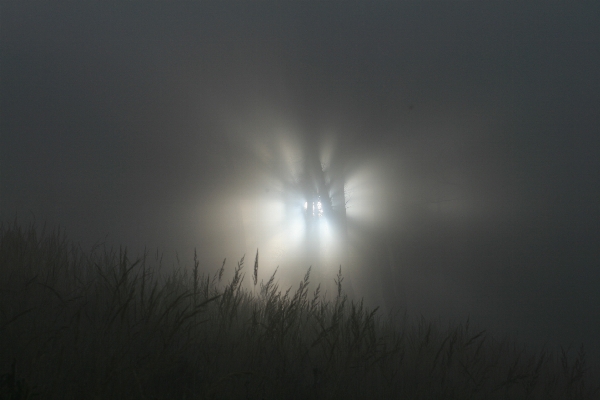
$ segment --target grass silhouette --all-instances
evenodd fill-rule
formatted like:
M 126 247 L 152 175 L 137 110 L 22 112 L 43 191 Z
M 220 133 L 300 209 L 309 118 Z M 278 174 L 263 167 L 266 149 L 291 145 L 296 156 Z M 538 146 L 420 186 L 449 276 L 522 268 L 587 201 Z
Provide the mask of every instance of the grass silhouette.
M 556 353 L 546 350 L 535 353 L 509 339 L 498 340 L 484 331 L 474 330 L 468 322 L 445 328 L 421 318 L 413 321 L 406 316 L 384 318 L 343 294 L 341 270 L 336 279 L 337 292 L 330 298 L 321 294 L 319 288 L 309 293 L 310 269 L 295 289 L 280 290 L 274 273 L 266 282 L 258 280 L 259 262 L 257 253 L 252 272 L 254 292 L 243 289 L 244 258 L 238 262 L 229 281 L 223 279 L 226 262 L 213 275 L 202 271 L 196 256 L 192 267 L 163 272 L 160 254 L 145 254 L 132 260 L 125 249 L 96 248 L 87 253 L 68 241 L 64 232 L 39 230 L 32 225 L 24 228 L 15 223 L 0 226 L 0 375 L 0 399 L 451 399 L 598 399 L 598 381 L 589 376 L 583 349 L 573 358 L 564 351 Z

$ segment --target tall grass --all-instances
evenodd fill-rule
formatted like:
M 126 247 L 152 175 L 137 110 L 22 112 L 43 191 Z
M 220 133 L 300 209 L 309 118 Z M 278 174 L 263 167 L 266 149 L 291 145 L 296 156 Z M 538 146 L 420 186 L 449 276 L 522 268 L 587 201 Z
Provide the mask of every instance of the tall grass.
M 598 382 L 588 375 L 583 348 L 575 358 L 568 358 L 567 353 L 533 352 L 508 339 L 500 340 L 470 326 L 469 322 L 445 328 L 424 319 L 411 320 L 406 316 L 385 318 L 344 294 L 341 271 L 336 278 L 337 292 L 330 299 L 322 295 L 319 288 L 309 293 L 310 269 L 296 288 L 280 290 L 274 273 L 266 282 L 257 280 L 260 272 L 257 253 L 252 276 L 255 289 L 252 293 L 242 287 L 245 270 L 244 258 L 235 265 L 231 281 L 222 280 L 226 262 L 212 275 L 200 267 L 197 257 L 190 268 L 180 267 L 168 273 L 164 272 L 159 254 L 131 258 L 125 249 L 96 248 L 87 253 L 67 241 L 64 232 L 56 230 L 46 233 L 31 226 L 24 228 L 15 223 L 0 226 L 0 399 L 446 399 L 598 399 Z

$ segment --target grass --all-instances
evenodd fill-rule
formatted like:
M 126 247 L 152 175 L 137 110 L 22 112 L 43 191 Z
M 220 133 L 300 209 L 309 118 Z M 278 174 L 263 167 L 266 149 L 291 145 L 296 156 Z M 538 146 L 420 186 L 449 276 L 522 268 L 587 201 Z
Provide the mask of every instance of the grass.
M 193 265 L 164 273 L 159 253 L 131 259 L 126 250 L 98 247 L 87 253 L 68 241 L 62 231 L 48 232 L 14 223 L 0 226 L 0 399 L 411 399 L 599 399 L 598 379 L 589 376 L 583 349 L 573 358 L 564 351 L 528 351 L 526 347 L 508 339 L 498 340 L 483 330 L 474 330 L 468 322 L 444 328 L 423 318 L 412 320 L 405 315 L 385 318 L 344 295 L 341 270 L 336 280 L 337 292 L 330 299 L 320 293 L 319 287 L 309 292 L 310 268 L 296 289 L 279 290 L 275 274 L 266 281 L 259 281 L 258 253 L 252 271 L 253 293 L 243 288 L 244 258 L 237 263 L 228 282 L 223 279 L 226 263 L 212 275 L 203 270 L 195 256 Z

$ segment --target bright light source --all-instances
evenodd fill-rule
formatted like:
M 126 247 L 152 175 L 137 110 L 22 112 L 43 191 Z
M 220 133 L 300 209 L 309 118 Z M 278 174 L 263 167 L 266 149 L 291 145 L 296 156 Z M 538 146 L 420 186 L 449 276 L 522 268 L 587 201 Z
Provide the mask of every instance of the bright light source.
M 307 200 L 304 204 L 304 208 L 305 212 L 307 212 L 310 214 L 307 216 L 316 217 L 322 217 L 324 212 L 323 207 L 323 205 L 320 199 L 320 197 L 317 197 L 319 198 L 315 201 L 310 202 L 310 211 L 308 211 L 309 207 L 309 203 Z

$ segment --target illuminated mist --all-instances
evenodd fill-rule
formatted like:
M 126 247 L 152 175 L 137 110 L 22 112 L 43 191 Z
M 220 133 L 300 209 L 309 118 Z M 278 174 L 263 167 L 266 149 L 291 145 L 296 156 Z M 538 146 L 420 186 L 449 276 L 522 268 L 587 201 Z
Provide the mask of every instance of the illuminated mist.
M 536 343 L 589 343 L 599 358 L 600 215 L 599 98 L 600 37 L 596 3 L 559 2 L 540 6 L 527 2 L 310 2 L 123 2 L 117 3 L 4 2 L 1 7 L 0 210 L 1 220 L 61 227 L 86 250 L 96 245 L 127 246 L 130 254 L 163 254 L 164 269 L 192 267 L 195 249 L 202 269 L 213 274 L 225 261 L 225 280 L 244 255 L 247 288 L 254 290 L 250 277 L 258 248 L 260 282 L 275 273 L 281 289 L 296 287 L 311 265 L 311 283 L 332 295 L 334 279 L 341 265 L 344 291 L 386 311 L 398 309 L 433 319 L 464 321 L 467 317 L 490 331 L 515 333 Z
M 228 233 L 232 244 L 238 242 L 237 251 L 252 257 L 258 248 L 260 258 L 261 277 L 269 277 L 278 266 L 277 276 L 283 288 L 296 285 L 310 266 L 313 284 L 321 283 L 321 290 L 332 290 L 335 277 L 341 266 L 344 279 L 343 284 L 348 293 L 361 292 L 360 283 L 369 277 L 361 277 L 359 247 L 369 245 L 364 231 L 366 226 L 374 226 L 385 218 L 385 210 L 382 206 L 382 187 L 386 184 L 378 174 L 377 166 L 368 164 L 368 160 L 350 160 L 343 157 L 343 145 L 335 132 L 323 132 L 322 136 L 304 132 L 290 124 L 260 124 L 267 133 L 253 134 L 245 129 L 252 125 L 239 121 L 239 131 L 233 130 L 229 143 L 235 154 L 249 153 L 236 164 L 242 177 L 224 199 L 217 197 L 209 208 L 214 218 L 233 218 L 238 220 L 230 224 L 234 229 Z

